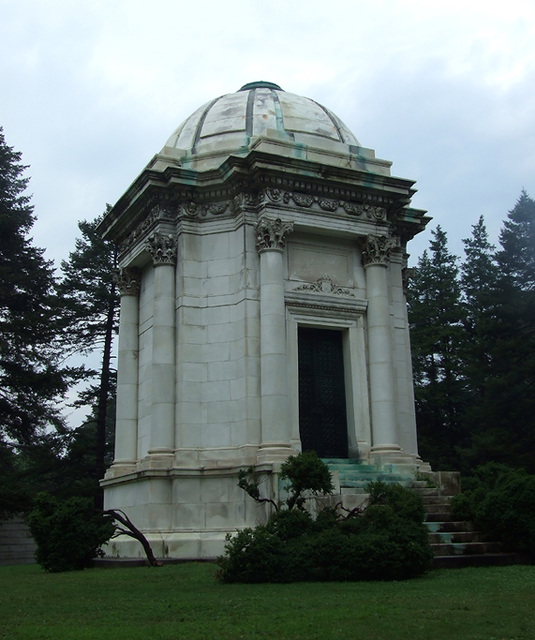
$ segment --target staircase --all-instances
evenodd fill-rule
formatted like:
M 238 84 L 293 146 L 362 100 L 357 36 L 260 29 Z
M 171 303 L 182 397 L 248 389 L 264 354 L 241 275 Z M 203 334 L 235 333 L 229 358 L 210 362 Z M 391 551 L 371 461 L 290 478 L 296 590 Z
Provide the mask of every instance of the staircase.
M 473 566 L 490 566 L 518 564 L 526 560 L 519 554 L 502 552 L 499 543 L 487 540 L 482 533 L 476 530 L 471 522 L 453 520 L 450 511 L 450 505 L 451 495 L 444 495 L 442 489 L 425 487 L 425 482 L 416 481 L 413 488 L 421 495 L 427 514 L 425 524 L 428 528 L 430 545 L 434 555 L 434 568 L 455 568 Z
M 411 477 L 399 472 L 395 466 L 379 469 L 372 465 L 366 465 L 350 459 L 324 459 L 331 472 L 336 488 L 349 504 L 362 502 L 368 482 L 380 480 L 387 483 L 395 483 L 412 488 L 421 495 L 427 513 L 425 524 L 428 528 L 430 545 L 434 555 L 434 568 L 455 568 L 473 566 L 489 566 L 519 564 L 527 560 L 520 554 L 502 552 L 499 543 L 487 540 L 482 532 L 476 531 L 472 522 L 453 520 L 450 511 L 450 499 L 456 492 L 454 488 L 456 483 L 441 482 L 442 476 L 453 476 L 457 474 L 434 474 L 442 487 L 430 487 L 426 481 L 416 481 Z
M 364 494 L 367 486 L 370 482 L 381 481 L 388 483 L 392 483 L 401 484 L 405 486 L 411 482 L 412 478 L 408 479 L 407 476 L 397 472 L 394 465 L 380 469 L 373 465 L 363 464 L 353 459 L 349 459 L 329 458 L 322 461 L 329 467 L 335 485 L 339 485 L 341 495 L 354 494 Z

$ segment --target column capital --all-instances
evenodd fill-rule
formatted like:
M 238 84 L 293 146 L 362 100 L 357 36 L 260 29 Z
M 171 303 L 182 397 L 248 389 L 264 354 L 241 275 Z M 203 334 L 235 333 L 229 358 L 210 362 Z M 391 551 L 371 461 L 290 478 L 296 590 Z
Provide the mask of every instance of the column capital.
M 147 240 L 145 246 L 152 258 L 154 266 L 167 265 L 175 265 L 177 258 L 177 237 L 173 234 L 166 234 L 155 232 L 150 235 Z
M 293 232 L 293 222 L 284 222 L 279 218 L 273 220 L 264 216 L 255 224 L 256 240 L 256 248 L 259 253 L 268 250 L 277 250 L 282 251 L 285 246 L 287 234 Z
M 390 252 L 398 246 L 398 241 L 396 237 L 380 236 L 370 234 L 363 238 L 362 238 L 360 243 L 362 251 L 362 263 L 364 267 L 371 265 L 378 265 L 387 266 L 388 264 Z
M 115 279 L 121 296 L 126 295 L 135 296 L 139 295 L 140 288 L 141 274 L 140 270 L 134 267 L 120 269 L 116 274 Z

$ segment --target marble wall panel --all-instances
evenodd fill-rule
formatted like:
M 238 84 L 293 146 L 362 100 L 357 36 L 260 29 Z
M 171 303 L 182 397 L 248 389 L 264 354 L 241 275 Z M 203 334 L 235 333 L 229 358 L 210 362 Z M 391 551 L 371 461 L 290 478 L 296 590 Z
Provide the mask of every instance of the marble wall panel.
M 200 446 L 205 447 L 225 447 L 231 445 L 230 432 L 228 424 L 224 424 L 226 416 L 223 417 L 222 422 L 216 423 L 210 423 L 210 417 L 216 417 L 217 410 L 221 408 L 221 403 L 209 403 L 207 406 L 209 414 L 208 417 L 208 424 L 203 425 L 202 429 Z M 212 407 L 214 404 L 219 406 Z
M 297 280 L 307 282 L 315 282 L 324 275 L 330 276 L 337 285 L 347 287 L 355 287 L 357 283 L 357 272 L 354 246 L 346 241 L 335 242 L 326 240 L 318 241 L 313 238 L 299 241 L 292 239 L 288 244 L 287 260 L 289 280 Z

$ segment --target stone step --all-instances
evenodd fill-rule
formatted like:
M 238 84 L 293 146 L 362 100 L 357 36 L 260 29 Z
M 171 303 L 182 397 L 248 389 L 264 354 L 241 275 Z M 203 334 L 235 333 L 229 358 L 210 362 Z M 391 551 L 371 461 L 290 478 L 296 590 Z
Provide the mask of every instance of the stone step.
M 455 543 L 478 542 L 485 542 L 483 533 L 478 531 L 443 531 L 439 532 L 428 533 L 430 544 L 438 544 L 442 543 L 447 544 Z
M 448 497 L 437 495 L 425 495 L 421 497 L 424 506 L 441 505 L 445 506 L 448 510 L 450 507 L 450 500 Z
M 439 489 L 435 487 L 433 488 L 425 485 L 421 487 L 416 485 L 416 482 L 413 482 L 412 489 L 417 493 L 423 498 L 427 496 L 435 496 L 440 495 Z
M 370 479 L 354 477 L 346 477 L 340 476 L 339 481 L 341 488 L 354 488 L 363 489 L 367 487 L 370 481 Z M 387 484 L 399 484 L 401 480 L 398 478 L 381 478 L 381 480 Z
M 457 555 L 435 556 L 433 562 L 434 568 L 460 568 L 469 567 L 492 566 L 504 566 L 527 563 L 527 559 L 520 554 L 512 553 L 485 553 L 487 554 L 469 555 Z
M 424 523 L 427 527 L 430 533 L 445 532 L 458 532 L 475 531 L 473 523 L 466 521 L 452 521 L 448 520 L 446 521 L 427 521 Z
M 501 549 L 499 543 L 493 542 L 480 542 L 442 543 L 433 543 L 430 545 L 434 555 L 437 556 L 460 555 L 479 555 L 493 553 L 499 553 Z
M 451 517 L 449 509 L 443 507 L 440 509 L 434 509 L 431 511 L 427 511 L 426 518 L 426 522 L 442 522 L 449 521 Z

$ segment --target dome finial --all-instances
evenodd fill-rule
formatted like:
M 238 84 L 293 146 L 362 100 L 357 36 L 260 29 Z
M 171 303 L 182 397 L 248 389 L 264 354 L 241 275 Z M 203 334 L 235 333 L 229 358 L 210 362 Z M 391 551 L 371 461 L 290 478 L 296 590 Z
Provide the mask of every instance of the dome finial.
M 283 91 L 280 86 L 274 83 L 265 81 L 255 81 L 246 84 L 241 87 L 238 91 L 246 91 L 254 89 L 265 88 L 274 90 Z

